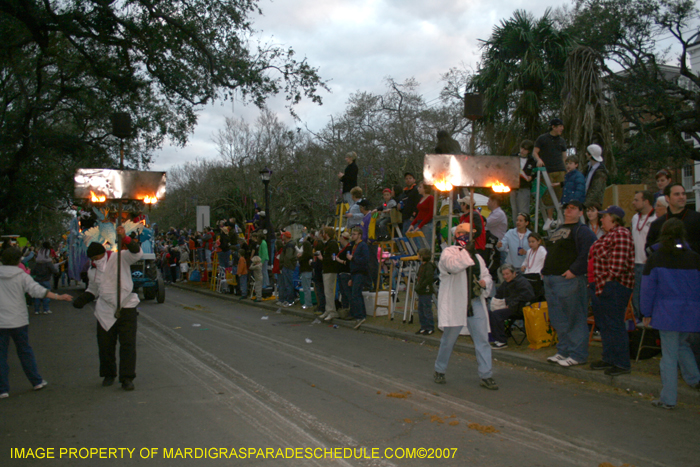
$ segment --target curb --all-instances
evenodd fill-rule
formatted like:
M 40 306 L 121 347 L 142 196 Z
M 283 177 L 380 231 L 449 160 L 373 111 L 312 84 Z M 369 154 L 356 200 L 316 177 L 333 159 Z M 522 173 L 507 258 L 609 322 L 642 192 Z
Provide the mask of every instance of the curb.
M 506 351 L 493 350 L 492 355 L 493 360 L 560 375 L 571 377 L 582 381 L 598 383 L 625 390 L 626 392 L 658 395 L 661 389 L 661 384 L 660 380 L 643 377 L 632 374 L 614 377 L 605 375 L 601 372 L 587 369 L 583 366 L 578 368 L 567 368 L 525 355 L 521 355 Z M 173 283 L 168 286 L 183 290 L 259 308 L 269 311 L 275 311 L 279 310 L 283 313 L 308 319 L 312 321 L 319 317 L 312 312 L 281 307 L 263 302 L 255 302 L 250 300 L 240 301 L 232 296 L 213 292 L 208 289 L 197 289 Z M 440 344 L 440 339 L 435 337 L 420 336 L 410 333 L 368 324 L 364 324 L 359 330 L 412 342 L 429 344 L 437 348 Z M 700 391 L 694 390 L 681 381 L 678 386 L 678 402 L 693 404 L 700 404 Z M 463 353 L 474 353 L 474 345 L 457 342 L 453 348 Z M 328 323 L 353 329 L 353 321 L 336 320 Z

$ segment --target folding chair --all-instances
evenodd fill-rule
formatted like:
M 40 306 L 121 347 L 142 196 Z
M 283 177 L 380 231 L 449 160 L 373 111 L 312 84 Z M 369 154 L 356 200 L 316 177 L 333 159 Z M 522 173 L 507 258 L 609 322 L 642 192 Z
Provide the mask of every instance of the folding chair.
M 524 316 L 522 311 L 524 306 L 529 306 L 531 302 L 527 302 L 529 303 L 521 304 L 518 308 L 518 312 L 514 315 L 504 321 L 504 327 L 505 333 L 507 337 L 512 338 L 516 345 L 519 346 L 527 339 L 527 335 L 524 323 Z M 513 330 L 517 330 L 522 336 L 521 336 L 520 340 L 513 334 Z M 522 325 L 518 324 L 520 320 L 523 321 Z

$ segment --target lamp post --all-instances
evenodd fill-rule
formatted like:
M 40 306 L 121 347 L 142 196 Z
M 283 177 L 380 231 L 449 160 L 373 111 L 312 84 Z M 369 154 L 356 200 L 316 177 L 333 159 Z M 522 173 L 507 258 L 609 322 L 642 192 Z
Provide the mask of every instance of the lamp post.
M 274 253 L 274 234 L 272 230 L 270 207 L 270 198 L 269 185 L 272 172 L 269 168 L 265 167 L 264 169 L 259 171 L 260 176 L 265 188 L 265 223 L 264 227 L 267 231 L 266 237 L 267 241 L 269 257 L 273 259 Z

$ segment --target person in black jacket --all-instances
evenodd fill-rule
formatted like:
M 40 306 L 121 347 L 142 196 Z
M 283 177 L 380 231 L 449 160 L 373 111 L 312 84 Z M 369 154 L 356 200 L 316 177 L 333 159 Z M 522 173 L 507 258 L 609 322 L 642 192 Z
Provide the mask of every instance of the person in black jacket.
M 669 219 L 674 218 L 680 219 L 683 223 L 686 231 L 687 241 L 693 251 L 700 254 L 700 213 L 686 206 L 687 201 L 687 197 L 685 189 L 680 183 L 675 183 L 667 186 L 664 190 L 665 197 L 668 204 L 668 210 L 666 214 L 658 218 L 650 226 L 646 243 L 646 251 L 650 252 L 650 247 L 658 241 L 663 224 Z
M 516 268 L 509 264 L 503 264 L 500 269 L 505 281 L 498 287 L 495 298 L 505 300 L 506 307 L 501 309 L 492 310 L 489 316 L 491 331 L 494 341 L 491 345 L 493 349 L 501 349 L 507 347 L 507 337 L 505 333 L 504 321 L 519 314 L 522 306 L 526 303 L 534 300 L 535 294 L 531 284 L 523 275 L 517 273 Z
M 529 214 L 530 210 L 531 190 L 531 185 L 534 177 L 533 176 L 533 170 L 538 164 L 532 155 L 532 151 L 534 147 L 534 143 L 530 140 L 523 140 L 520 145 L 520 150 L 518 154 L 514 154 L 513 157 L 519 157 L 520 165 L 520 184 L 519 188 L 511 191 L 510 196 L 513 220 L 513 224 L 516 224 L 518 213 L 524 213 Z
M 419 330 L 416 334 L 430 335 L 434 333 L 434 322 L 432 309 L 433 307 L 434 282 L 435 266 L 431 259 L 431 251 L 427 248 L 422 248 L 418 251 L 418 255 L 421 259 L 422 263 L 417 273 L 415 291 L 418 296 L 418 313 L 421 326 Z
M 418 205 L 422 197 L 418 191 L 416 185 L 416 181 L 414 175 L 407 171 L 404 176 L 405 186 L 401 194 L 397 197 L 397 201 L 402 214 L 402 233 L 405 234 L 412 221 Z
M 342 184 L 342 193 L 344 202 L 350 204 L 353 202 L 350 194 L 350 190 L 358 185 L 358 167 L 356 163 L 357 155 L 355 152 L 350 152 L 346 154 L 345 159 L 348 164 L 344 171 L 345 172 L 338 173 L 338 177 Z

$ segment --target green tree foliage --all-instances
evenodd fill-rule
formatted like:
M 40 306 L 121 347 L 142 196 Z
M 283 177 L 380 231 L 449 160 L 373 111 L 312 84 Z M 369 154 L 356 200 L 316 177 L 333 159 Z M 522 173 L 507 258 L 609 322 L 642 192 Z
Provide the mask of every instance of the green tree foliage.
M 293 50 L 267 44 L 256 44 L 248 15 L 259 12 L 256 0 L 225 1 L 213 0 L 173 0 L 169 1 L 133 0 L 125 2 L 74 0 L 55 2 L 32 0 L 7 0 L 0 3 L 0 91 L 0 223 L 4 230 L 34 230 L 39 210 L 67 207 L 72 190 L 72 175 L 76 167 L 115 167 L 118 156 L 118 142 L 111 136 L 110 113 L 123 110 L 131 115 L 136 132 L 127 147 L 127 165 L 136 168 L 147 167 L 153 150 L 160 146 L 165 138 L 184 145 L 197 120 L 197 109 L 215 99 L 231 98 L 235 92 L 246 101 L 262 105 L 268 96 L 283 92 L 290 107 L 306 97 L 320 104 L 319 90 L 326 88 L 316 71 L 304 60 L 296 60 Z
M 602 72 L 604 85 L 609 96 L 614 96 L 617 108 L 627 125 L 624 141 L 617 141 L 619 164 L 631 169 L 658 167 L 690 158 L 700 160 L 700 152 L 684 141 L 683 133 L 700 142 L 700 114 L 697 109 L 700 98 L 700 77 L 687 67 L 688 47 L 699 39 L 697 21 L 700 12 L 693 0 L 578 0 L 572 13 L 569 29 L 579 42 L 598 52 L 605 62 Z M 660 48 L 658 42 L 665 38 L 664 45 L 672 44 L 675 56 L 668 51 L 672 48 Z
M 568 52 L 573 42 L 567 32 L 557 28 L 548 9 L 540 19 L 522 10 L 516 10 L 511 18 L 502 21 L 494 29 L 490 38 L 481 42 L 482 56 L 476 73 L 470 83 L 469 90 L 484 95 L 484 117 L 482 121 L 487 128 L 486 132 L 491 135 L 488 145 L 491 152 L 498 154 L 506 153 L 523 138 L 535 139 L 543 130 L 543 119 L 556 114 L 560 107 L 560 94 L 564 79 L 564 67 Z

